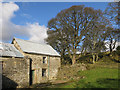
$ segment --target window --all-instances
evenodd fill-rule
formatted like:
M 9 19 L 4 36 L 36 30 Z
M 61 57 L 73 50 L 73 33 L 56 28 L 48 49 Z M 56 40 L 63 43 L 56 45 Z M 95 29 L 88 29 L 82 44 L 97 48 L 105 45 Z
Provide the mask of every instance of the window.
M 42 77 L 45 77 L 46 75 L 46 69 L 42 69 Z
M 48 63 L 46 61 L 46 57 L 43 57 L 43 63 Z

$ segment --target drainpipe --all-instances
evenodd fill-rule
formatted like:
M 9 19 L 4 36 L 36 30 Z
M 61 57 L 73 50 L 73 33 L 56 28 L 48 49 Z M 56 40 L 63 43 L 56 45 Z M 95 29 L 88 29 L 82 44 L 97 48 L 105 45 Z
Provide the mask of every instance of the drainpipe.
M 48 81 L 49 79 L 49 68 L 50 60 L 50 56 L 48 56 Z

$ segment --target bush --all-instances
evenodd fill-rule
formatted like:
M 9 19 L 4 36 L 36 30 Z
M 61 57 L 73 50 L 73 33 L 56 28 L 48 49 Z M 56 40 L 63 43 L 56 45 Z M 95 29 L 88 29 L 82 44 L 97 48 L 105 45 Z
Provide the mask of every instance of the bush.
M 77 61 L 79 63 L 91 63 L 90 59 L 91 60 L 92 59 L 92 55 L 89 54 L 87 55 L 84 56 L 84 55 L 80 57 Z
M 116 49 L 116 53 L 119 57 L 120 55 L 120 47 L 119 45 Z
M 120 51 L 120 46 L 119 46 L 115 49 L 118 51 Z
M 99 55 L 99 58 L 103 58 L 104 57 L 104 53 L 99 53 L 98 57 Z
M 70 55 L 64 55 L 64 59 L 62 61 L 63 66 L 64 65 L 68 64 L 72 64 L 72 61 L 70 57 L 68 56 Z

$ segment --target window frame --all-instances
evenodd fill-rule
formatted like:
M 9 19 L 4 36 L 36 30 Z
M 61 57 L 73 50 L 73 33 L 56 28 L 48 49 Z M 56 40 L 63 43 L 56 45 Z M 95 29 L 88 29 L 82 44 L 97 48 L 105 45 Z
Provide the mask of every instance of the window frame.
M 47 59 L 46 61 L 47 57 L 43 57 L 42 60 L 43 58 L 42 62 L 43 64 L 47 64 Z
M 46 76 L 47 69 L 43 68 L 42 69 L 42 77 L 46 77 L 47 75 Z M 43 73 L 43 71 L 44 71 L 44 72 Z

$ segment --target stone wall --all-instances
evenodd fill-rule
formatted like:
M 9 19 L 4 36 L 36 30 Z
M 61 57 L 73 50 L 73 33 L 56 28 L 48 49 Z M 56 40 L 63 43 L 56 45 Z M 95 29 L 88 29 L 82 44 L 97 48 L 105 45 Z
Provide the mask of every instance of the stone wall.
M 61 63 L 60 58 L 61 57 L 51 56 L 39 54 L 29 53 L 24 53 L 21 49 L 17 42 L 14 40 L 12 41 L 14 42 L 12 42 L 17 49 L 26 57 L 30 58 L 31 60 L 31 68 L 30 75 L 32 75 L 32 71 L 34 71 L 34 80 L 32 80 L 32 84 L 39 83 L 47 82 L 48 80 L 52 80 L 56 79 L 57 73 Z M 42 69 L 46 69 L 46 77 L 42 77 Z M 43 63 L 43 57 L 46 57 L 46 63 Z
M 30 58 L 31 58 L 32 62 L 32 64 L 31 69 L 35 71 L 35 78 L 33 82 L 33 84 L 37 83 L 41 83 L 46 82 L 49 80 L 51 80 L 56 79 L 57 73 L 60 66 L 61 61 L 60 63 L 60 57 L 51 56 L 45 55 L 32 54 L 24 53 L 24 55 Z M 46 69 L 46 77 L 42 77 L 42 69 Z M 43 57 L 46 57 L 46 63 L 43 63 Z
M 49 70 L 50 68 L 49 73 L 49 79 L 52 80 L 56 79 L 58 71 L 61 65 L 60 57 L 54 57 L 50 56 L 50 61 L 49 65 L 50 63 L 49 67 L 50 66 Z
M 29 86 L 29 59 L 25 58 L 2 58 L 2 84 L 3 88 L 16 88 L 25 87 Z

